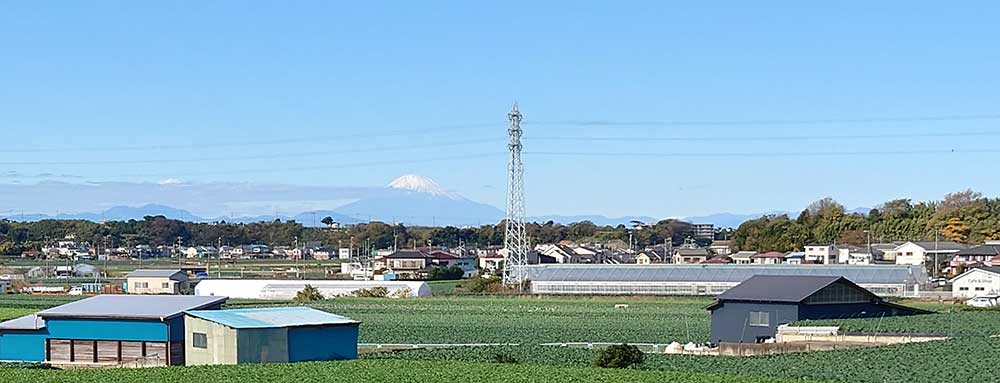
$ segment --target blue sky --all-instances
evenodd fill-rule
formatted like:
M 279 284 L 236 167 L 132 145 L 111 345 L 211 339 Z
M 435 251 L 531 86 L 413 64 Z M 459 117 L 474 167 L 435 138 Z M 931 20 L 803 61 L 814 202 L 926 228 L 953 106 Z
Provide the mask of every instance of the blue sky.
M 1000 4 L 985 1 L 954 4 L 906 1 L 814 3 L 782 2 L 669 4 L 665 2 L 271 2 L 156 2 L 99 1 L 82 3 L 5 2 L 0 20 L 0 130 L 5 140 L 0 156 L 0 182 L 32 183 L 42 180 L 156 182 L 168 179 L 327 186 L 382 186 L 401 174 L 418 173 L 474 200 L 504 206 L 506 112 L 515 98 L 524 112 L 527 213 L 674 216 L 797 209 L 829 195 L 850 207 L 871 206 L 891 198 L 929 199 L 970 187 L 992 196 L 1000 195 L 1000 179 L 995 174 L 1000 118 L 1000 50 L 996 49 Z

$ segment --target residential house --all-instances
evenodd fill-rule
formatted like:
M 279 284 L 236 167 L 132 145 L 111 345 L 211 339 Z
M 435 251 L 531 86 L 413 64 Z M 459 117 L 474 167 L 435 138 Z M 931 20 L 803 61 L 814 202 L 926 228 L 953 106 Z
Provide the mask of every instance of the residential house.
M 214 247 L 198 246 L 194 246 L 192 247 L 188 247 L 182 250 L 185 257 L 190 258 L 209 258 L 216 255 L 219 252 Z
M 833 245 L 815 244 L 810 244 L 805 246 L 805 261 L 811 261 L 820 264 L 834 264 L 838 263 L 838 252 L 837 247 Z
M 338 254 L 337 249 L 332 247 L 320 247 L 313 250 L 313 259 L 318 260 L 329 260 L 335 258 L 337 258 Z
M 1000 255 L 1000 244 L 983 244 L 959 251 L 950 259 L 949 264 L 952 270 L 963 269 L 979 265 L 992 265 L 993 259 Z
M 184 271 L 177 269 L 138 269 L 127 275 L 127 289 L 130 294 L 182 294 L 188 292 L 190 288 L 188 275 Z
M 672 261 L 667 248 L 663 246 L 655 246 L 642 251 L 635 257 L 635 263 L 642 265 L 667 263 Z
M 728 240 L 714 240 L 709 247 L 709 249 L 713 254 L 723 256 L 727 256 L 732 253 L 731 249 L 732 241 Z
M 751 257 L 753 264 L 780 264 L 784 263 L 785 257 L 785 253 L 771 251 L 773 252 L 769 252 L 756 254 Z
M 672 260 L 672 263 L 677 264 L 697 264 L 707 261 L 710 255 L 708 250 L 704 248 L 678 248 L 674 253 Z
M 809 262 L 805 259 L 807 254 L 804 252 L 790 252 L 785 254 L 784 261 L 785 264 L 800 265 Z
M 535 250 L 541 255 L 553 258 L 556 263 L 579 263 L 580 257 L 570 246 L 559 244 L 544 244 L 536 246 Z
M 967 249 L 967 246 L 951 241 L 909 241 L 895 248 L 895 263 L 899 265 L 923 265 L 929 260 L 933 262 L 944 262 L 960 251 Z
M 758 253 L 754 251 L 740 251 L 730 255 L 730 257 L 733 261 L 734 264 L 742 265 L 746 265 L 754 263 L 752 258 Z
M 952 284 L 952 296 L 955 298 L 967 299 L 979 296 L 992 295 L 1000 295 L 1000 267 L 976 267 L 968 270 L 948 281 Z

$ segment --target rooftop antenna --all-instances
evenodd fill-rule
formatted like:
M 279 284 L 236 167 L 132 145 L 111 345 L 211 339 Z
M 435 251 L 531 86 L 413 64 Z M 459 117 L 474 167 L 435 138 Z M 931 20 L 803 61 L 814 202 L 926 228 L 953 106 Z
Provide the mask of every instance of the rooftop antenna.
M 527 239 L 525 229 L 525 219 L 523 173 L 523 166 L 521 158 L 521 138 L 522 132 L 520 124 L 522 118 L 516 100 L 511 110 L 508 114 L 509 126 L 508 131 L 510 139 L 508 146 L 510 153 L 508 165 L 508 189 L 506 211 L 506 226 L 504 242 L 505 253 L 503 279 L 504 284 L 511 287 L 522 288 L 526 280 L 527 252 Z

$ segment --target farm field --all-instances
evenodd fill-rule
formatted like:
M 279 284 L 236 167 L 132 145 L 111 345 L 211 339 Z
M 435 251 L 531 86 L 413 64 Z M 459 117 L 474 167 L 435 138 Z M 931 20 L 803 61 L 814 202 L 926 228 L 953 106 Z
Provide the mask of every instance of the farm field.
M 313 307 L 362 320 L 361 343 L 505 343 L 519 346 L 481 347 L 407 351 L 367 355 L 359 362 L 294 365 L 309 373 L 369 377 L 373 381 L 389 380 L 374 367 L 409 369 L 406 376 L 393 376 L 395 381 L 431 381 L 445 379 L 460 382 L 487 371 L 515 371 L 506 381 L 573 381 L 585 376 L 587 381 L 663 381 L 683 376 L 691 382 L 740 381 L 769 383 L 768 376 L 794 381 L 882 383 L 886 382 L 997 381 L 1000 365 L 967 362 L 970 355 L 1000 355 L 1000 338 L 989 337 L 1000 333 L 1000 310 L 971 310 L 963 306 L 910 302 L 902 303 L 937 310 L 940 314 L 878 319 L 855 319 L 807 322 L 811 324 L 837 324 L 847 331 L 949 335 L 956 338 L 948 341 L 861 349 L 742 358 L 727 357 L 648 355 L 641 371 L 590 370 L 595 351 L 538 345 L 542 343 L 577 342 L 620 342 L 633 343 L 702 342 L 708 337 L 709 317 L 704 308 L 711 300 L 703 298 L 541 298 L 481 297 L 438 297 L 415 299 L 343 298 L 313 303 Z M 34 381 L 121 381 L 137 379 L 153 377 L 157 381 L 180 381 L 210 373 L 235 377 L 248 371 L 264 376 L 297 376 L 293 379 L 272 381 L 312 381 L 312 375 L 290 375 L 280 372 L 290 368 L 285 365 L 177 368 L 122 372 L 89 380 L 89 372 L 67 372 L 5 368 L 0 374 L 18 374 Z M 69 296 L 1 296 L 0 316 L 19 316 L 79 298 Z M 286 302 L 231 300 L 226 308 L 290 305 Z M 494 365 L 499 355 L 516 359 L 517 365 Z M 624 310 L 614 306 L 621 303 L 629 305 Z
M 322 362 L 289 364 L 183 367 L 140 369 L 72 370 L 49 370 L 33 368 L 0 367 L 0 374 L 5 380 L 41 383 L 88 382 L 92 383 L 149 381 L 156 382 L 225 381 L 252 383 L 257 382 L 371 382 L 418 383 L 433 382 L 478 383 L 487 379 L 503 382 L 546 383 L 557 381 L 604 382 L 657 382 L 672 381 L 692 383 L 726 383 L 736 381 L 748 383 L 785 383 L 809 381 L 774 378 L 748 378 L 729 375 L 673 371 L 669 372 L 634 370 L 617 370 L 582 367 L 564 367 L 537 365 L 506 365 L 501 369 L 495 364 L 470 362 L 395 360 L 359 360 L 343 362 Z
M 532 344 L 556 342 L 625 342 L 638 343 L 701 342 L 708 337 L 709 317 L 704 308 L 710 300 L 699 298 L 624 299 L 558 299 L 467 297 L 395 299 L 340 298 L 312 304 L 315 308 L 347 316 L 361 321 L 361 343 L 503 343 Z M 265 302 L 233 302 L 232 307 L 274 304 Z M 628 309 L 615 309 L 615 303 L 628 303 Z
M 718 373 L 740 375 L 742 380 L 757 377 L 776 377 L 822 381 L 876 383 L 989 382 L 999 381 L 1000 366 L 992 363 L 973 363 L 968 361 L 969 355 L 1000 355 L 1000 338 L 967 337 L 948 341 L 820 352 L 751 357 L 747 358 L 731 357 L 648 354 L 642 370 Z M 393 353 L 368 355 L 364 358 L 381 359 L 444 360 L 474 362 L 488 362 L 500 355 L 512 356 L 518 363 L 576 367 L 587 367 L 595 358 L 593 350 L 539 346 L 519 346 L 515 347 L 487 347 L 405 351 Z

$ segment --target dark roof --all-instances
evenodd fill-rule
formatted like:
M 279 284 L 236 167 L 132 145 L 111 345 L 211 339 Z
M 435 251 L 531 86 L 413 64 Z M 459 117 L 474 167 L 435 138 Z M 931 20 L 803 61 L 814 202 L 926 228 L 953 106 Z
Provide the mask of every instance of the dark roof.
M 84 299 L 52 308 L 37 313 L 40 318 L 100 318 L 123 319 L 154 319 L 163 320 L 182 315 L 184 311 L 202 309 L 221 304 L 226 301 L 228 297 L 204 296 L 152 295 L 99 295 Z
M 432 257 L 418 250 L 398 250 L 384 257 L 386 258 L 405 259 L 427 259 Z
M 964 250 L 968 248 L 968 246 L 951 241 L 915 241 L 911 242 L 923 248 L 927 251 L 934 251 L 936 247 L 937 251 L 957 251 Z
M 177 274 L 184 274 L 182 270 L 178 269 L 139 269 L 127 274 L 129 278 L 137 277 L 144 278 L 156 278 L 160 277 L 165 278 L 170 278 Z
M 677 249 L 676 253 L 681 256 L 708 256 L 709 254 L 708 250 L 703 248 L 691 249 L 681 248 Z
M 994 256 L 1000 254 L 1000 245 L 980 245 L 959 251 L 955 255 L 966 255 L 973 256 L 977 255 Z
M 796 303 L 801 302 L 818 291 L 841 280 L 853 284 L 845 278 L 838 276 L 784 276 L 756 275 L 721 294 L 716 298 L 720 301 L 729 300 L 752 301 L 781 302 Z
M 753 258 L 784 258 L 786 254 L 779 252 L 768 252 L 764 253 L 759 253 L 752 256 L 750 257 Z

